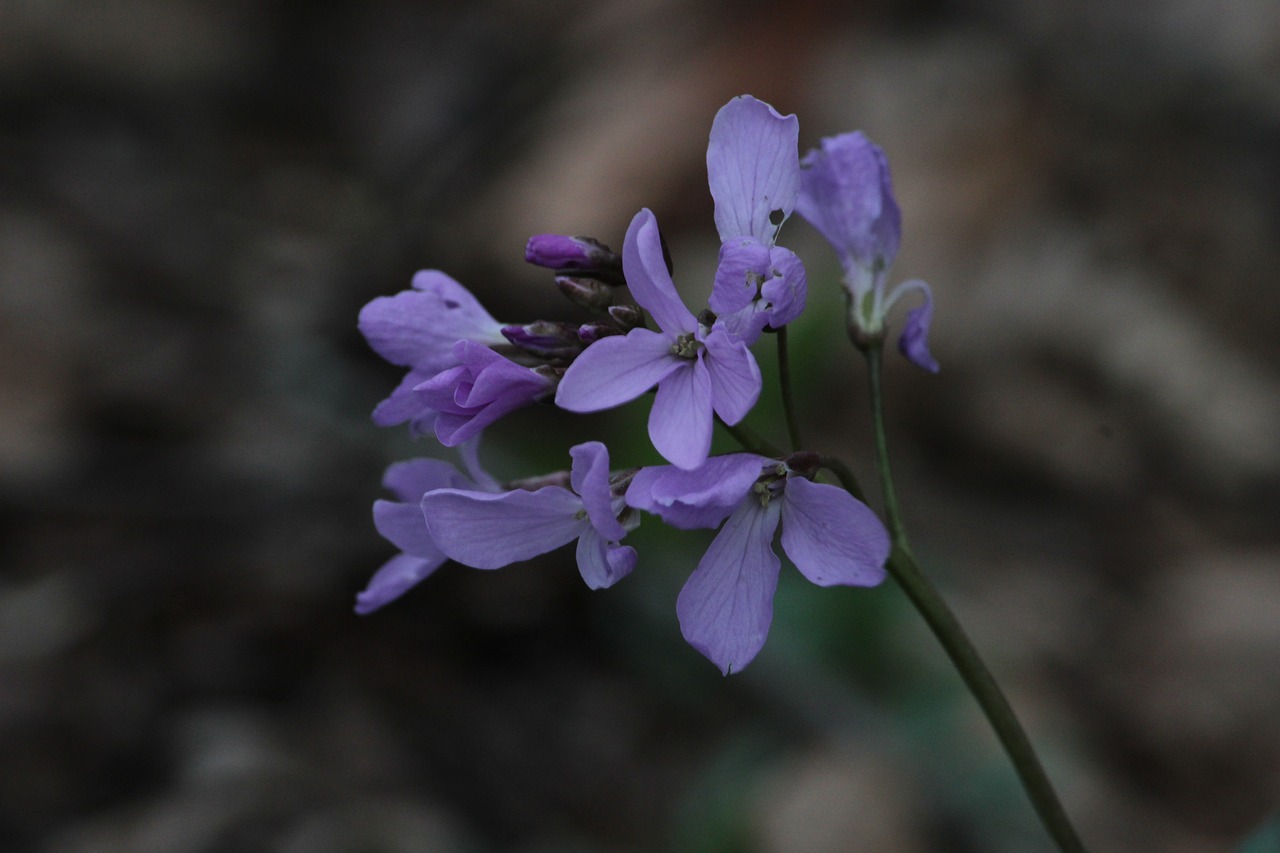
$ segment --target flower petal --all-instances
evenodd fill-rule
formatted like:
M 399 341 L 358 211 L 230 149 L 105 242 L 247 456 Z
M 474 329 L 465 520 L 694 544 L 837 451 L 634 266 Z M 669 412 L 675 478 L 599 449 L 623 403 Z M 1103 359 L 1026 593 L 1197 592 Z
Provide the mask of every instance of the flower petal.
M 643 468 L 635 474 L 626 494 L 627 505 L 659 516 L 665 523 L 680 529 L 713 528 L 719 525 L 747 495 L 765 467 L 774 461 L 751 453 L 736 453 L 709 458 L 702 466 L 690 471 L 671 466 L 655 466 Z
M 582 501 L 567 489 L 551 485 L 533 492 L 518 490 L 498 494 L 450 489 L 432 491 L 423 496 L 421 506 L 431 537 L 446 555 L 464 565 L 484 569 L 498 568 L 548 552 L 574 539 L 591 526 L 582 512 Z
M 705 337 L 706 356 L 703 360 L 710 374 L 711 394 L 715 411 L 729 425 L 735 425 L 748 413 L 758 400 L 762 385 L 760 370 L 746 343 L 733 337 L 721 327 L 716 327 Z
M 628 229 L 623 246 L 623 268 L 628 287 L 637 304 L 648 311 L 662 330 L 672 335 L 693 332 L 697 327 L 697 320 L 680 299 L 667 268 L 655 215 L 646 208 L 637 213 Z
M 404 594 L 408 590 L 434 572 L 445 560 L 443 555 L 437 560 L 427 560 L 403 554 L 398 554 L 385 563 L 372 577 L 364 590 L 357 595 L 355 610 L 356 614 L 365 615 L 371 613 Z
M 891 302 L 909 290 L 918 290 L 924 294 L 924 303 L 908 312 L 897 346 L 902 355 L 918 367 L 932 373 L 939 373 L 940 366 L 930 353 L 928 343 L 928 335 L 933 312 L 933 302 L 930 288 L 923 281 L 911 280 L 898 286 L 890 298 Z
M 766 279 L 761 289 L 762 298 L 768 303 L 769 325 L 775 329 L 779 329 L 798 318 L 805 308 L 807 295 L 807 276 L 802 262 L 791 250 L 781 247 L 774 247 L 770 253 L 770 277 Z
M 898 254 L 902 217 L 894 197 L 888 164 L 884 152 L 859 131 L 822 139 L 821 148 L 810 150 L 802 160 L 801 190 L 795 209 L 832 244 L 845 267 L 857 264 L 868 269 L 890 267 Z
M 576 553 L 580 574 L 590 589 L 608 588 L 631 572 L 637 563 L 637 555 L 634 549 L 629 546 L 622 546 L 606 541 L 595 529 L 588 529 L 579 537 Z
M 718 316 L 739 311 L 752 303 L 760 294 L 760 286 L 769 274 L 770 252 L 768 247 L 755 238 L 747 236 L 732 238 L 722 243 L 709 306 Z
M 443 562 L 446 557 L 430 536 L 418 503 L 420 495 L 411 503 L 403 503 L 384 500 L 375 501 L 373 508 L 374 524 L 379 533 L 403 552 L 415 557 Z
M 570 451 L 573 462 L 571 472 L 571 485 L 581 498 L 593 528 L 608 540 L 619 541 L 626 535 L 626 531 L 619 522 L 613 509 L 613 498 L 611 493 L 609 459 L 608 451 L 603 443 L 592 441 L 575 446 Z
M 693 362 L 685 360 L 682 366 L 665 377 L 659 384 L 652 407 L 648 424 L 649 434 L 655 448 L 665 459 L 677 466 L 686 469 L 696 468 L 706 461 L 711 444 L 713 403 L 711 378 L 701 353 Z
M 555 400 L 558 407 L 575 412 L 590 412 L 610 408 L 630 401 L 647 391 L 682 364 L 683 360 L 671 353 L 672 338 L 646 329 L 634 329 L 626 335 L 602 338 L 589 346 L 569 367 L 559 384 Z
M 458 340 L 469 339 L 495 344 L 504 342 L 500 324 L 486 311 L 468 290 L 446 274 L 437 270 L 423 270 L 415 275 L 412 284 L 414 289 L 374 299 L 361 310 L 358 325 L 372 348 L 390 362 L 435 373 L 451 365 L 453 344 Z
M 819 586 L 846 585 L 873 587 L 885 578 L 885 564 L 890 551 L 890 538 L 883 524 L 871 509 L 842 489 L 831 485 L 814 483 L 800 476 L 787 478 L 782 501 L 782 546 L 788 556 L 804 576 Z
M 409 371 L 390 396 L 378 404 L 372 414 L 372 420 L 379 426 L 388 427 L 410 422 L 412 432 L 416 435 L 425 434 L 431 430 L 436 410 L 432 408 L 413 392 L 413 388 L 430 378 L 433 374 L 415 369 Z
M 391 464 L 384 473 L 382 484 L 402 501 L 409 502 L 416 506 L 425 492 L 440 488 L 468 488 L 473 484 L 451 464 L 443 460 L 431 458 L 418 458 Z
M 715 205 L 715 222 L 722 241 L 733 237 L 750 236 L 770 245 L 782 221 L 770 221 L 775 211 L 780 211 L 783 221 L 794 209 L 800 186 L 798 148 L 798 119 L 793 115 L 783 117 L 771 105 L 744 94 L 728 102 L 718 112 L 712 126 L 707 153 L 708 178 Z
M 746 666 L 763 646 L 771 623 L 773 597 L 777 584 L 780 562 L 772 549 L 773 534 L 778 524 L 780 512 L 777 500 L 764 507 L 749 497 L 730 516 L 678 596 L 677 612 L 683 636 L 692 646 L 711 660 L 727 675 Z

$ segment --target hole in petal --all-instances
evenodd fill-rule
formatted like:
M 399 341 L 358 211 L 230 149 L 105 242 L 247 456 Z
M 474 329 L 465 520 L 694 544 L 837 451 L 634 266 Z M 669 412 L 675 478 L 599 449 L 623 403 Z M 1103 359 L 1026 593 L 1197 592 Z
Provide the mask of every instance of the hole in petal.
M 770 223 L 775 227 L 778 227 L 785 221 L 786 215 L 784 211 L 780 209 L 775 209 L 770 213 L 769 218 Z

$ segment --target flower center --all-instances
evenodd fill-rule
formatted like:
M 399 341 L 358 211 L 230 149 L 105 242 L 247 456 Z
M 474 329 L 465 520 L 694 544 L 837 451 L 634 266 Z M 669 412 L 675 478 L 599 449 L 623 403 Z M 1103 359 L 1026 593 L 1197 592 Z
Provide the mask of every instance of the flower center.
M 696 338 L 694 333 L 686 333 L 678 336 L 672 344 L 670 350 L 672 354 L 682 358 L 690 359 L 694 359 L 703 346 Z

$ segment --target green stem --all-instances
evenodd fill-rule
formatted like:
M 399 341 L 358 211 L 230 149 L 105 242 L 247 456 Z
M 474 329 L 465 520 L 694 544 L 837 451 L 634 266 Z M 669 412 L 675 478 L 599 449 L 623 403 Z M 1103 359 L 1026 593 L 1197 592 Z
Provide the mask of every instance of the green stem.
M 742 445 L 745 450 L 764 456 L 783 458 L 786 454 L 749 428 L 740 423 L 732 426 L 726 423 L 717 415 L 715 419 L 730 435 Z
M 794 404 L 790 376 L 790 365 L 788 347 L 787 327 L 783 326 L 776 334 L 776 341 L 781 393 L 787 429 L 792 451 L 797 452 L 804 447 Z
M 877 460 L 893 548 L 887 567 L 931 629 L 951 660 L 995 731 L 1042 823 L 1063 853 L 1081 853 L 1085 850 L 1037 756 L 1035 750 L 998 684 L 947 604 L 920 568 L 910 550 L 891 475 L 885 434 L 881 374 L 882 344 L 864 348 L 869 367 Z

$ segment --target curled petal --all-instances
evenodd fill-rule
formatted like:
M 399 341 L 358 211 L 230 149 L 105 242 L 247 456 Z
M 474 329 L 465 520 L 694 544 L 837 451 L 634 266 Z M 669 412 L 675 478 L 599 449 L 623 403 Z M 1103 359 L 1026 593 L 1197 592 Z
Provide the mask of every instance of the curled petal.
M 594 589 L 607 588 L 631 573 L 637 563 L 637 554 L 633 548 L 608 541 L 594 529 L 587 529 L 579 538 L 576 551 L 576 555 L 580 573 L 589 588 Z
M 772 106 L 749 95 L 732 99 L 720 109 L 713 123 L 707 153 L 708 178 L 715 205 L 715 222 L 722 241 L 733 237 L 750 236 L 769 245 L 774 241 L 778 228 L 794 209 L 800 185 L 798 149 L 798 120 L 794 115 L 782 116 Z
M 933 310 L 933 302 L 930 288 L 923 281 L 913 280 L 898 286 L 890 301 L 894 301 L 901 294 L 909 290 L 919 290 L 924 296 L 924 303 L 908 312 L 898 343 L 899 351 L 910 361 L 918 367 L 932 373 L 937 373 L 940 367 L 929 351 L 928 336 Z
M 618 520 L 614 511 L 610 483 L 609 454 L 604 444 L 592 441 L 575 446 L 570 451 L 572 459 L 571 482 L 573 489 L 579 494 L 593 528 L 609 541 L 617 541 L 623 538 L 626 532 Z
M 725 241 L 721 247 L 709 307 L 718 315 L 728 314 L 742 310 L 760 296 L 760 287 L 769 274 L 770 252 L 768 247 L 753 237 L 736 237 Z
M 431 537 L 447 556 L 465 565 L 482 569 L 492 569 L 523 561 L 555 549 L 571 541 L 590 528 L 580 499 L 567 489 L 551 485 L 532 492 L 519 490 L 498 494 L 450 489 L 431 491 L 422 497 L 421 507 Z
M 885 578 L 885 564 L 890 551 L 890 538 L 884 526 L 872 510 L 842 489 L 831 485 L 814 483 L 802 477 L 794 476 L 787 479 L 782 502 L 782 546 L 788 556 L 804 576 L 819 586 L 845 585 L 874 586 Z
M 645 329 L 634 329 L 625 336 L 610 336 L 593 342 L 569 367 L 558 386 L 555 401 L 560 408 L 575 412 L 599 411 L 629 402 L 647 391 L 682 364 L 683 360 L 671 353 L 672 339 L 666 335 Z
M 705 337 L 706 356 L 703 360 L 710 374 L 712 398 L 715 412 L 729 425 L 735 425 L 748 413 L 758 400 L 763 385 L 758 365 L 745 342 L 734 338 L 721 327 L 716 327 Z
M 807 295 L 807 277 L 803 264 L 796 254 L 785 248 L 775 246 L 770 253 L 770 275 L 762 285 L 761 294 L 766 303 L 770 327 L 778 329 L 799 318 L 805 307 Z
M 649 434 L 654 446 L 663 457 L 676 466 L 687 469 L 696 468 L 706 461 L 711 444 L 713 420 L 712 380 L 700 353 L 698 358 L 691 362 L 682 359 L 685 363 L 662 380 L 659 384 L 648 422 Z
M 633 218 L 625 237 L 623 251 L 623 268 L 628 287 L 636 303 L 648 311 L 662 331 L 675 335 L 693 332 L 697 326 L 696 319 L 680 299 L 667 268 L 656 219 L 649 209 L 643 209 Z
M 754 658 L 765 642 L 772 619 L 772 601 L 777 584 L 780 562 L 772 549 L 772 538 L 778 524 L 780 511 L 777 500 L 762 508 L 756 500 L 746 499 L 730 516 L 678 596 L 677 613 L 683 635 L 690 644 L 714 663 L 727 675 L 744 667 Z
M 434 572 L 446 560 L 442 554 L 438 560 L 428 560 L 399 553 L 382 566 L 373 576 L 364 590 L 357 595 L 355 612 L 360 615 L 367 615 L 399 597 L 412 587 Z

